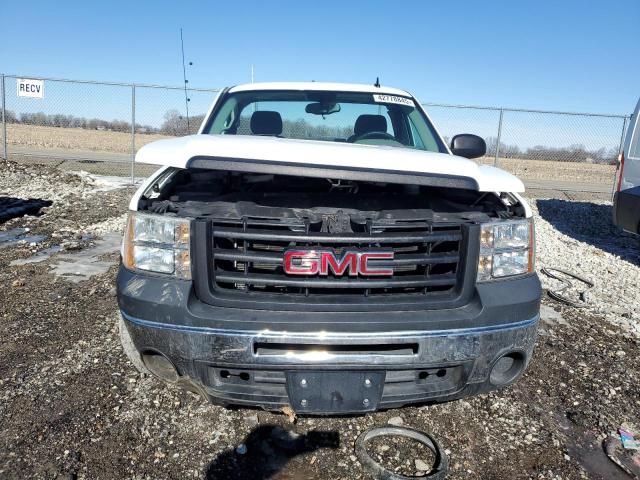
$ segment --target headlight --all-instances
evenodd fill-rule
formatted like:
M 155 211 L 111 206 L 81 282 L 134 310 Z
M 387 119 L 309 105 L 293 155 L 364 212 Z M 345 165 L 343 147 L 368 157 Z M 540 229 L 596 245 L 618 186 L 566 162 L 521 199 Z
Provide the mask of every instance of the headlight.
M 487 281 L 492 279 L 534 272 L 535 253 L 534 248 L 534 221 L 530 218 L 525 220 L 511 221 L 499 221 L 482 225 L 480 236 L 480 252 L 477 281 Z
M 183 279 L 191 279 L 190 244 L 190 220 L 136 212 L 130 212 L 125 233 L 122 255 L 124 266 L 131 270 L 141 270 L 174 275 Z

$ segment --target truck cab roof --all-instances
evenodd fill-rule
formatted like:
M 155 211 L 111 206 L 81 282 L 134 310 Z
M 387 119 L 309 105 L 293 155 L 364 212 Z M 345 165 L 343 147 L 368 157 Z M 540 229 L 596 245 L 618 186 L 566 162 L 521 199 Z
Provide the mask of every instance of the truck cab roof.
M 264 82 L 262 83 L 253 83 L 234 86 L 229 89 L 229 93 L 234 93 L 248 91 L 280 90 L 301 91 L 324 91 L 347 92 L 353 92 L 372 93 L 394 95 L 404 96 L 414 98 L 411 94 L 404 90 L 385 86 L 376 86 L 368 84 L 335 83 L 331 82 Z

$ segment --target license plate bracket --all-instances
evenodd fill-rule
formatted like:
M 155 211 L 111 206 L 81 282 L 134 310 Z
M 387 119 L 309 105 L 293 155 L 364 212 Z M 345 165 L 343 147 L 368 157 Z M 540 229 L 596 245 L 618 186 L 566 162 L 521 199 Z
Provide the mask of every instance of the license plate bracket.
M 341 414 L 374 411 L 378 408 L 384 384 L 385 376 L 385 371 L 287 371 L 286 376 L 286 388 L 292 408 L 299 413 L 328 414 Z

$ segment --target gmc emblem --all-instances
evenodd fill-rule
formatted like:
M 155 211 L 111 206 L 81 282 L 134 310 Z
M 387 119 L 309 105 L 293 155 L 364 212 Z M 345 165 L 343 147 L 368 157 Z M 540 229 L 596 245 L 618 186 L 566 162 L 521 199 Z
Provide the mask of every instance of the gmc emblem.
M 335 276 L 347 275 L 354 277 L 359 275 L 366 276 L 393 276 L 393 268 L 376 265 L 375 260 L 394 260 L 394 251 L 347 251 L 339 258 L 333 250 L 310 250 L 292 249 L 285 251 L 283 265 L 285 273 L 292 275 L 305 275 L 310 276 L 315 275 L 328 276 L 331 271 Z

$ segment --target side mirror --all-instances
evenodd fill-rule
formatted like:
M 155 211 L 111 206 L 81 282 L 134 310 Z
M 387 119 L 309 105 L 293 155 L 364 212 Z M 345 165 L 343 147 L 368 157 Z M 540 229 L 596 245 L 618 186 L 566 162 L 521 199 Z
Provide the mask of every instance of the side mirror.
M 451 150 L 453 154 L 470 159 L 485 156 L 487 148 L 484 139 L 476 135 L 470 134 L 460 134 L 453 137 L 451 141 Z

